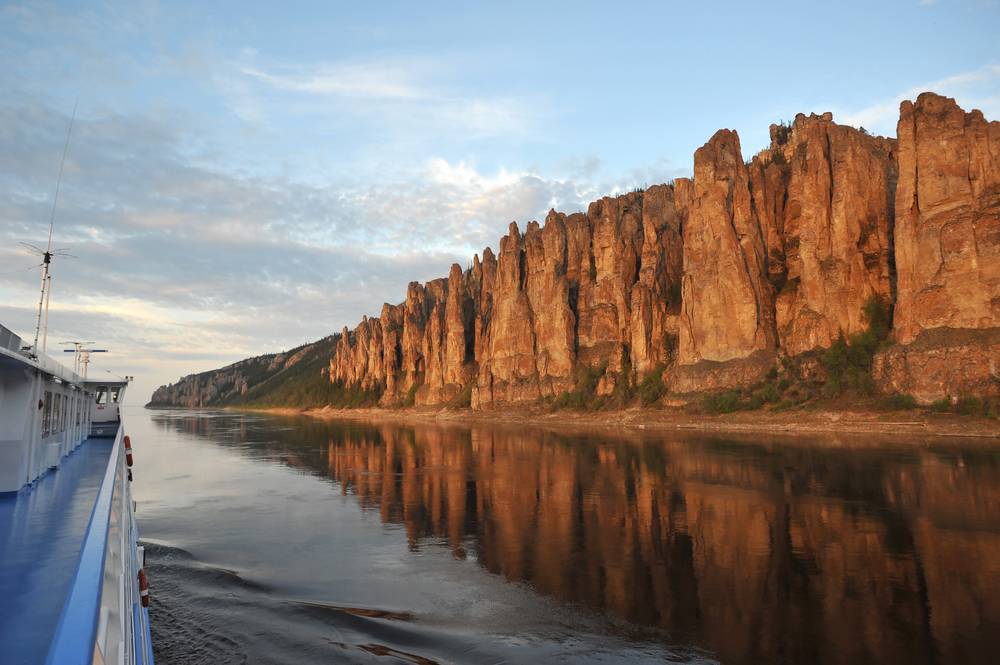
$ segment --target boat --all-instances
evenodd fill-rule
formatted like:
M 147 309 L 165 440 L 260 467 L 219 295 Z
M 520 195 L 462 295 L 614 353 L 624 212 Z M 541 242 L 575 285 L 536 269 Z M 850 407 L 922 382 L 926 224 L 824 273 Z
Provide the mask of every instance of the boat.
M 0 326 L 0 663 L 46 663 L 57 665 L 80 663 L 153 664 L 143 547 L 139 545 L 131 487 L 132 444 L 123 427 L 121 407 L 131 377 L 86 378 L 86 362 L 76 362 L 72 371 L 30 345 L 5 327 Z M 82 376 L 74 370 L 82 365 Z

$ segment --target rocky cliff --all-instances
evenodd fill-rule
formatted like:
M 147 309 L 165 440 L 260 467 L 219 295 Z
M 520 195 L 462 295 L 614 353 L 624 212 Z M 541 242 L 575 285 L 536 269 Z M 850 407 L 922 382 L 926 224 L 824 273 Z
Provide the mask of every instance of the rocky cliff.
M 1000 286 L 1000 122 L 987 122 L 979 111 L 965 113 L 950 99 L 924 92 L 915 103 L 903 102 L 896 140 L 835 123 L 831 114 L 798 115 L 790 125 L 772 125 L 770 147 L 745 160 L 737 133 L 722 129 L 694 155 L 694 177 L 594 202 L 584 214 L 548 213 L 544 225 L 512 223 L 495 256 L 488 247 L 466 272 L 454 264 L 448 278 L 409 286 L 406 301 L 344 333 L 329 367 L 330 380 L 384 386 L 382 403 L 440 404 L 454 399 L 478 408 L 556 395 L 574 388 L 588 368 L 602 368 L 597 393 L 607 395 L 623 384 L 635 386 L 655 369 L 674 393 L 755 384 L 780 358 L 831 347 L 842 333 L 848 338 L 865 330 L 864 304 L 877 300 L 891 305 L 894 346 L 877 354 L 872 371 L 882 390 L 915 393 L 922 402 L 967 391 L 996 395 Z M 949 354 L 950 344 L 960 336 L 966 350 Z M 979 331 L 971 341 L 962 332 Z M 976 366 L 965 370 L 961 358 Z
M 652 377 L 661 387 L 642 399 L 751 386 L 776 373 L 804 383 L 798 393 L 837 395 L 841 384 L 893 394 L 913 394 L 920 403 L 967 394 L 995 398 L 1000 384 L 1000 122 L 988 122 L 979 111 L 965 112 L 951 99 L 926 93 L 902 104 L 896 138 L 883 138 L 835 122 L 831 113 L 804 115 L 770 128 L 770 147 L 746 159 L 735 131 L 721 130 L 695 153 L 693 177 L 593 202 L 584 213 L 549 212 L 543 223 L 511 224 L 496 253 L 486 247 L 466 271 L 454 264 L 446 278 L 409 285 L 404 303 L 383 306 L 381 314 L 316 344 L 325 350 L 310 355 L 309 371 L 338 387 L 337 404 L 379 402 L 384 406 L 454 404 L 485 410 L 501 404 L 565 396 L 581 390 L 623 403 Z M 210 406 L 257 402 L 295 372 L 280 374 L 299 351 L 256 358 L 159 388 L 152 401 L 177 406 Z M 865 307 L 873 302 L 886 308 L 888 338 L 876 351 L 870 340 L 861 378 L 848 367 L 834 368 L 822 352 L 859 337 L 870 326 Z M 312 387 L 313 402 L 324 397 Z
M 875 373 L 887 389 L 915 394 L 921 402 L 960 392 L 994 395 L 1000 382 L 1000 221 L 1000 122 L 987 122 L 980 111 L 964 112 L 952 99 L 925 93 L 914 103 L 903 101 L 898 126 L 898 185 L 895 196 L 895 260 L 898 274 L 893 325 L 896 339 L 901 345 L 876 358 Z

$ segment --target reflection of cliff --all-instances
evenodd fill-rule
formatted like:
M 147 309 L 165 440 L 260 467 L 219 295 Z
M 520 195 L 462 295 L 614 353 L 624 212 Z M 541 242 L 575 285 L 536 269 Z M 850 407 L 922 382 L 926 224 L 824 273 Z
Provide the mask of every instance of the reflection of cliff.
M 512 581 L 527 581 L 541 593 L 607 610 L 639 624 L 663 627 L 679 640 L 705 644 L 725 662 L 988 662 L 988 654 L 1000 653 L 1000 475 L 995 454 L 914 451 L 891 453 L 871 448 L 816 449 L 803 446 L 743 445 L 718 440 L 567 437 L 531 429 L 455 428 L 311 424 L 278 443 L 259 444 L 259 451 L 330 478 L 388 523 L 404 524 L 413 548 L 445 544 L 457 558 L 474 557 L 483 567 Z M 241 434 L 228 427 L 220 439 L 235 443 Z
M 706 638 L 727 662 L 773 661 L 802 662 L 923 662 L 937 649 L 950 660 L 984 647 L 1000 648 L 1000 638 L 986 631 L 1000 627 L 1000 479 L 995 469 L 979 474 L 927 458 L 918 466 L 895 465 L 854 474 L 865 460 L 850 462 L 828 453 L 812 468 L 786 471 L 779 454 L 749 461 L 680 444 L 634 446 L 620 443 L 568 446 L 558 439 L 486 429 L 455 433 L 434 429 L 400 430 L 386 425 L 376 435 L 331 442 L 328 463 L 331 474 L 389 521 L 404 523 L 415 547 L 425 537 L 445 539 L 458 556 L 473 542 L 481 564 L 511 580 L 529 580 L 540 592 L 611 610 L 628 619 Z

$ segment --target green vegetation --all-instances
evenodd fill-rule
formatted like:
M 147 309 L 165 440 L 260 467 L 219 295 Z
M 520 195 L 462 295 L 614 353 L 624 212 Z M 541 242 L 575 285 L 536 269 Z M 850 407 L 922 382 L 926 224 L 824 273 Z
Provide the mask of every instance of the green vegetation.
M 249 390 L 245 395 L 233 394 L 211 401 L 208 406 L 255 408 L 321 408 L 328 405 L 337 408 L 355 408 L 373 406 L 378 403 L 384 390 L 384 385 L 378 385 L 366 390 L 358 384 L 346 384 L 342 381 L 331 381 L 325 370 L 340 338 L 339 334 L 316 343 L 309 349 L 304 345 L 286 353 L 286 362 L 301 352 L 303 357 L 288 367 L 283 363 L 258 378 L 264 379 L 256 383 L 248 378 Z
M 636 391 L 640 401 L 644 407 L 648 407 L 656 403 L 666 394 L 668 390 L 662 379 L 662 375 L 666 368 L 664 364 L 659 364 L 643 380 Z
M 401 407 L 406 408 L 414 406 L 416 393 L 422 385 L 422 381 L 417 381 L 409 389 L 406 396 L 401 400 L 400 405 Z
M 470 408 L 472 401 L 472 384 L 471 384 L 455 397 L 451 405 L 454 408 Z
M 873 298 L 862 309 L 862 317 L 867 329 L 849 337 L 841 333 L 835 343 L 823 352 L 817 349 L 794 356 L 785 356 L 770 368 L 762 382 L 751 387 L 706 394 L 702 396 L 702 410 L 710 414 L 723 414 L 760 409 L 767 405 L 773 411 L 809 405 L 813 408 L 834 403 L 865 407 L 875 407 L 887 411 L 913 410 L 920 407 L 912 394 L 888 394 L 875 399 L 876 385 L 870 374 L 874 355 L 892 344 L 888 337 L 891 321 L 890 307 L 884 300 Z M 1000 419 L 1000 400 L 985 400 L 971 393 L 962 393 L 956 400 L 947 395 L 929 405 L 933 413 Z
M 769 404 L 771 410 L 781 410 L 802 405 L 808 402 L 818 403 L 823 400 L 836 400 L 847 390 L 858 397 L 867 398 L 874 394 L 876 389 L 875 383 L 870 374 L 873 356 L 886 342 L 890 325 L 889 305 L 883 300 L 873 298 L 861 310 L 867 329 L 848 338 L 842 333 L 834 344 L 824 352 L 814 350 L 794 357 L 786 356 L 770 368 L 763 381 L 752 387 L 703 395 L 702 407 L 710 414 L 724 414 L 742 410 L 758 410 Z M 895 396 L 883 401 L 883 408 L 899 409 L 916 407 L 913 396 Z M 788 276 L 784 275 L 776 279 L 782 281 Z
M 881 405 L 884 410 L 890 410 L 894 411 L 915 409 L 918 405 L 915 397 L 910 394 L 899 394 L 888 396 L 883 399 Z
M 792 131 L 793 123 L 792 121 L 787 121 L 782 120 L 778 125 L 775 137 L 775 140 L 778 145 L 784 145 L 787 143 Z
M 934 401 L 931 405 L 932 410 L 937 413 L 941 413 L 949 411 L 951 406 L 951 402 L 950 397 L 945 397 Z
M 278 362 L 279 354 L 271 354 L 250 358 L 222 369 L 202 373 L 185 379 L 200 386 L 212 385 L 217 394 L 204 405 L 210 407 L 261 408 L 321 408 L 325 406 L 349 408 L 377 405 L 385 386 L 378 385 L 366 390 L 359 385 L 346 385 L 342 382 L 331 382 L 325 371 L 341 337 L 339 333 L 310 344 L 301 345 L 282 354 L 283 358 Z M 152 403 L 148 406 L 173 406 L 173 404 Z M 242 389 L 245 384 L 248 388 L 245 394 Z
M 597 365 L 589 367 L 578 382 L 576 390 L 563 392 L 554 402 L 555 409 L 582 409 L 592 411 L 604 407 L 605 398 L 596 394 L 597 384 L 605 374 L 608 366 L 608 361 L 604 360 Z
M 932 402 L 931 407 L 932 411 L 937 414 L 951 413 L 969 417 L 985 417 L 995 421 L 998 417 L 998 408 L 1000 404 L 993 400 L 984 400 L 975 394 L 967 393 L 961 393 L 957 399 L 953 400 L 951 396 L 946 396 Z
M 868 327 L 865 331 L 851 336 L 848 341 L 841 329 L 838 339 L 823 355 L 822 362 L 828 372 L 827 384 L 824 388 L 824 395 L 832 399 L 838 397 L 846 387 L 859 396 L 867 397 L 874 394 L 876 387 L 870 373 L 873 356 L 888 336 L 890 321 L 889 305 L 884 299 L 871 298 L 862 309 L 862 317 Z
M 774 138 L 774 142 L 779 146 L 783 146 L 787 143 L 792 131 L 793 124 L 792 121 L 782 121 L 777 126 Z M 787 161 L 783 152 L 779 149 L 768 150 L 768 154 L 762 159 L 761 164 L 764 169 L 767 169 L 771 164 L 786 165 Z M 749 167 L 752 160 L 748 160 L 745 164 Z
M 707 412 L 714 414 L 725 414 L 732 413 L 740 409 L 741 391 L 731 391 L 729 392 L 714 394 L 705 394 L 703 397 L 703 404 Z
M 769 405 L 772 410 L 780 409 L 799 404 L 807 400 L 795 389 L 789 390 L 790 380 L 782 390 L 772 382 L 779 375 L 776 364 L 767 376 L 770 380 L 762 382 L 748 388 L 738 389 L 711 394 L 704 394 L 702 400 L 702 407 L 708 414 L 727 414 L 739 411 L 753 411 L 762 409 L 765 405 Z
M 975 395 L 968 394 L 961 396 L 956 405 L 958 413 L 967 416 L 980 414 L 983 410 L 984 401 Z
M 623 344 L 620 363 L 622 371 L 615 376 L 614 388 L 609 395 L 597 395 L 598 385 L 608 372 L 609 363 L 606 358 L 578 373 L 574 390 L 564 392 L 554 398 L 539 398 L 538 403 L 547 403 L 549 412 L 565 409 L 593 411 L 628 407 L 637 403 L 644 407 L 658 408 L 658 402 L 669 392 L 663 377 L 668 365 L 660 363 L 639 382 L 631 363 L 629 346 Z

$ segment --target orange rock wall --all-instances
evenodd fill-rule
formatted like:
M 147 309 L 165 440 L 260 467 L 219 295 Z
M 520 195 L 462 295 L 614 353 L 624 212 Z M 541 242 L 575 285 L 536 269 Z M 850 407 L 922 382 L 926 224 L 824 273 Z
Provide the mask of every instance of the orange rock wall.
M 950 99 L 928 93 L 902 105 L 898 140 L 878 137 L 833 122 L 832 114 L 797 116 L 792 126 L 771 128 L 772 146 L 745 162 L 737 133 L 722 129 L 694 155 L 694 177 L 591 203 L 585 215 L 550 212 L 543 224 L 511 225 L 495 257 L 488 247 L 466 272 L 454 264 L 447 279 L 410 284 L 405 302 L 345 333 L 330 364 L 330 379 L 385 388 L 383 404 L 395 404 L 412 392 L 417 405 L 445 403 L 465 392 L 473 408 L 533 399 L 572 389 L 588 366 L 608 364 L 598 392 L 609 393 L 619 381 L 637 382 L 658 366 L 673 366 L 665 375 L 677 393 L 757 382 L 778 356 L 828 347 L 842 331 L 848 335 L 864 330 L 861 307 L 874 296 L 894 304 L 894 336 L 905 345 L 929 328 L 1000 329 L 1000 122 L 987 123 L 978 111 L 966 114 Z M 876 377 L 887 390 L 906 383 L 910 369 L 926 363 L 914 352 L 876 363 Z M 921 389 L 921 401 L 934 390 L 957 391 L 963 379 L 953 377 Z M 988 344 L 983 357 L 1000 350 Z
M 980 111 L 966 113 L 951 99 L 924 92 L 915 103 L 903 101 L 897 130 L 898 140 L 899 185 L 895 196 L 896 261 L 899 275 L 895 325 L 899 342 L 910 343 L 922 329 L 934 328 L 988 328 L 1000 326 L 1000 122 L 987 122 Z
M 829 347 L 842 329 L 848 336 L 866 329 L 861 317 L 862 306 L 875 295 L 891 301 L 890 258 L 892 254 L 891 237 L 896 170 L 892 157 L 893 141 L 865 135 L 853 128 L 834 124 L 830 115 L 805 117 L 801 113 L 795 120 L 786 147 L 790 169 L 781 233 L 787 281 L 776 302 L 776 323 L 781 345 L 788 353 L 797 354 L 818 347 Z
M 775 348 L 773 319 L 774 305 L 773 289 L 767 275 L 767 253 L 749 186 L 749 172 L 743 161 L 738 136 L 729 130 L 720 130 L 709 142 L 695 153 L 693 195 L 687 224 L 684 229 L 682 299 L 678 363 L 685 366 L 702 360 L 725 361 L 744 358 L 755 351 Z

